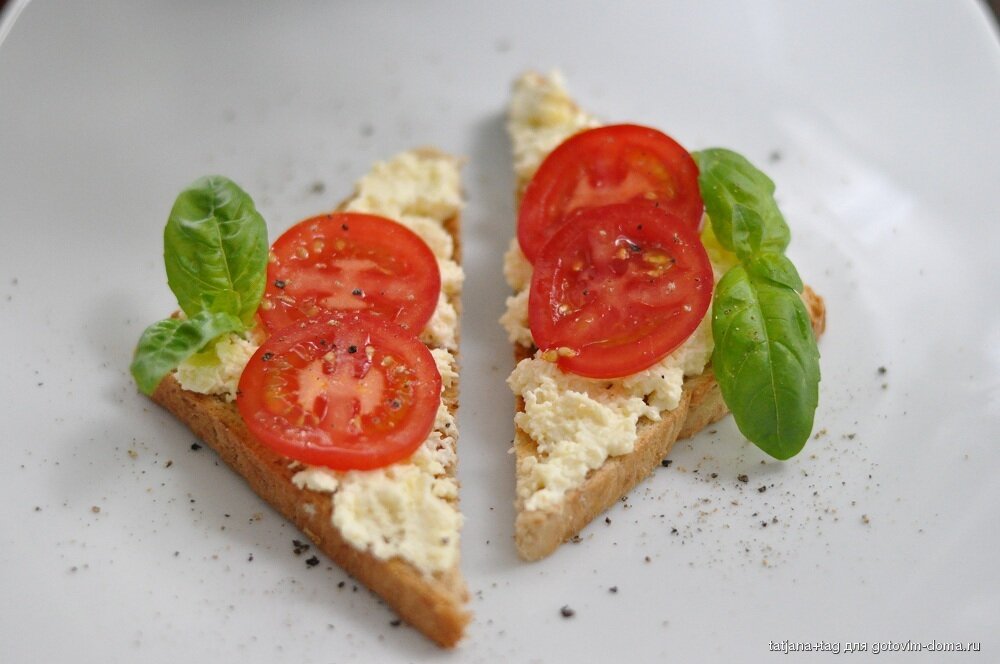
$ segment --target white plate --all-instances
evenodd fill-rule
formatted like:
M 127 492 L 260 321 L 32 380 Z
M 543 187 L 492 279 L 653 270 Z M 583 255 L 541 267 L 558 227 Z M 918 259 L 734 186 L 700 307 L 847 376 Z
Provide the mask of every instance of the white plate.
M 769 642 L 919 642 L 982 642 L 982 652 L 997 653 L 1000 466 L 1000 301 L 991 283 L 1000 239 L 996 200 L 1000 171 L 1000 47 L 987 11 L 973 2 L 675 3 L 545 3 L 118 3 L 36 2 L 25 8 L 0 48 L 0 341 L 5 362 L 0 389 L 4 445 L 0 491 L 0 661 L 426 661 L 443 655 L 413 629 L 392 627 L 393 613 L 327 563 L 311 570 L 291 551 L 296 532 L 259 500 L 181 426 L 137 394 L 126 368 L 142 327 L 173 309 L 161 262 L 161 228 L 176 192 L 206 171 L 227 174 L 251 191 L 275 234 L 343 197 L 372 162 L 412 146 L 431 144 L 468 156 L 461 474 L 465 525 L 463 559 L 476 618 L 453 661 L 597 661 L 626 656 L 635 661 L 774 661 Z M 605 118 L 660 126 L 689 146 L 729 145 L 768 168 L 793 229 L 792 258 L 829 305 L 816 438 L 793 462 L 775 463 L 741 440 L 729 420 L 676 449 L 671 468 L 661 470 L 572 544 L 542 563 L 520 563 L 512 546 L 511 398 L 504 383 L 511 361 L 498 318 L 506 292 L 499 269 L 513 219 L 509 149 L 501 121 L 510 82 L 523 69 L 559 67 L 585 107 Z

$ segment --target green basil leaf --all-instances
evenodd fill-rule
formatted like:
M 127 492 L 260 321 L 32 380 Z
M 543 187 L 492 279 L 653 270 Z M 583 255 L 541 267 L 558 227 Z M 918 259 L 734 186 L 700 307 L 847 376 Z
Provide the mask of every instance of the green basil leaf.
M 221 176 L 211 176 L 199 179 L 178 196 L 172 209 L 164 233 L 164 254 L 168 283 L 183 311 L 192 319 L 203 311 L 222 312 L 238 317 L 249 326 L 257 309 L 265 288 L 268 245 L 266 224 L 249 196 L 233 182 Z
M 741 432 L 765 452 L 779 459 L 788 459 L 800 451 L 810 436 L 818 400 L 819 354 L 808 313 L 802 300 L 792 288 L 770 278 L 760 278 L 740 265 L 728 271 L 718 284 L 714 295 L 712 328 L 716 344 L 712 359 L 713 368 L 723 396 Z
M 773 197 L 775 186 L 772 180 L 738 153 L 722 148 L 712 148 L 692 153 L 699 168 L 699 185 L 704 203 L 716 236 L 723 246 L 741 257 L 763 252 L 782 253 L 790 241 L 790 231 Z
M 749 256 L 745 262 L 744 266 L 753 279 L 770 281 L 779 286 L 784 286 L 791 289 L 797 293 L 801 293 L 803 289 L 803 283 L 794 265 L 784 254 L 765 253 Z
M 147 395 L 152 393 L 163 378 L 183 361 L 203 348 L 222 334 L 243 331 L 245 327 L 242 321 L 229 313 L 202 311 L 193 317 L 185 320 L 169 318 L 150 325 L 143 333 L 138 343 L 130 370 L 141 391 Z

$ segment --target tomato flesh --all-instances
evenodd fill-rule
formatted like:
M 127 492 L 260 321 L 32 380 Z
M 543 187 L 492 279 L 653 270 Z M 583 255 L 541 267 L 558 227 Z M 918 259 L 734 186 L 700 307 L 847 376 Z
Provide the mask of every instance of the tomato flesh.
M 582 208 L 641 200 L 672 213 L 694 228 L 699 228 L 703 212 L 703 204 L 697 180 L 698 169 L 691 155 L 673 139 L 655 129 L 634 125 L 612 125 L 588 130 L 570 137 L 549 154 L 525 189 L 518 217 L 518 240 L 525 255 L 532 264 L 547 241 L 573 212 Z
M 562 225 L 541 250 L 535 263 L 529 298 L 529 322 L 536 345 L 554 357 L 562 370 L 591 378 L 618 378 L 646 369 L 680 346 L 698 326 L 710 306 L 714 281 L 711 264 L 696 230 L 686 220 L 642 201 L 579 209 Z
M 259 312 L 266 328 L 273 333 L 293 323 L 336 311 L 368 311 L 417 334 L 429 320 L 437 305 L 441 281 L 437 261 L 427 244 L 409 229 L 387 218 L 359 213 L 333 213 L 307 219 L 290 228 L 272 245 L 268 271 L 268 282 Z
M 250 432 L 266 445 L 285 456 L 307 463 L 341 470 L 378 468 L 408 457 L 424 441 L 432 429 L 440 400 L 441 380 L 431 351 L 412 334 L 374 314 L 364 313 L 330 314 L 286 328 L 270 336 L 251 358 L 240 379 L 236 404 Z

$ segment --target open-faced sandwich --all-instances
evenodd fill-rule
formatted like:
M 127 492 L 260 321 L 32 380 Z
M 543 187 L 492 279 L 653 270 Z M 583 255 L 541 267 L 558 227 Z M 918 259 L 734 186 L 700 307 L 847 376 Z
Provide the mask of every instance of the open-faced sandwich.
M 131 370 L 140 388 L 191 428 L 265 500 L 303 531 L 324 554 L 382 597 L 405 620 L 442 646 L 454 646 L 469 620 L 466 587 L 459 568 L 460 515 L 456 471 L 459 298 L 464 275 L 460 266 L 459 214 L 462 203 L 458 160 L 435 150 L 408 151 L 374 167 L 337 211 L 298 222 L 268 247 L 266 225 L 247 194 L 225 177 L 201 178 L 177 198 L 164 232 L 168 282 L 180 305 L 180 312 L 147 328 L 139 342 Z
M 818 399 L 819 367 L 816 340 L 826 324 L 823 300 L 803 284 L 785 253 L 790 232 L 773 199 L 773 182 L 736 152 L 717 148 L 691 153 L 658 129 L 634 125 L 603 125 L 571 100 L 559 75 L 526 74 L 515 82 L 508 117 L 516 177 L 517 231 L 504 260 L 504 274 L 514 293 L 501 320 L 514 347 L 517 364 L 507 382 L 515 394 L 516 515 L 515 540 L 519 555 L 530 561 L 547 556 L 633 488 L 659 465 L 677 439 L 691 436 L 731 411 L 742 434 L 771 455 L 784 459 L 798 453 L 810 435 Z

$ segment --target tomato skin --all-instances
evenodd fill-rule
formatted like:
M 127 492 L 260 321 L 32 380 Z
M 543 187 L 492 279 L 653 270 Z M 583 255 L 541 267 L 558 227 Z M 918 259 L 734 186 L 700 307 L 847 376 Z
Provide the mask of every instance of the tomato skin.
M 532 264 L 546 242 L 576 209 L 638 200 L 646 200 L 679 217 L 694 228 L 700 227 L 704 208 L 697 180 L 698 168 L 690 154 L 673 139 L 656 129 L 628 124 L 604 126 L 581 132 L 565 140 L 549 154 L 525 189 L 518 216 L 518 240 L 525 255 Z
M 620 378 L 648 368 L 677 348 L 694 332 L 710 306 L 714 282 L 711 263 L 697 233 L 687 221 L 639 200 L 632 202 L 577 210 L 544 245 L 535 263 L 529 298 L 529 323 L 536 345 L 565 371 L 590 378 Z
M 408 457 L 421 445 L 432 429 L 440 402 L 441 380 L 431 351 L 412 334 L 372 313 L 332 314 L 295 324 L 272 335 L 253 355 L 241 376 L 236 404 L 250 432 L 268 447 L 285 456 L 310 464 L 345 470 L 378 468 Z
M 401 224 L 380 216 L 358 213 L 339 212 L 306 219 L 287 230 L 273 243 L 267 271 L 267 284 L 259 312 L 265 326 L 271 332 L 332 311 L 367 311 L 397 324 L 415 334 L 419 333 L 433 314 L 438 301 L 441 279 L 437 261 L 431 250 L 420 237 Z

